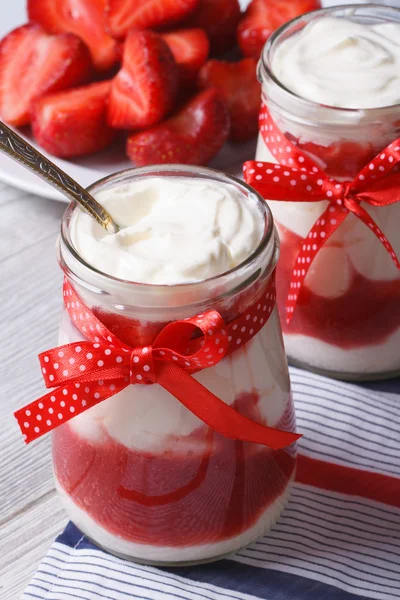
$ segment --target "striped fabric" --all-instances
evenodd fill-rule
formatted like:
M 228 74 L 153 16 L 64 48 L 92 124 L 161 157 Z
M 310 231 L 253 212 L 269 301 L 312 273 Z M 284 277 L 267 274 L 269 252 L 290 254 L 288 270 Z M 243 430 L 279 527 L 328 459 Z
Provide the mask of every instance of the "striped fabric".
M 400 395 L 396 394 L 396 383 L 392 383 L 391 393 L 334 381 L 293 368 L 291 374 L 297 412 L 298 430 L 305 435 L 301 440 L 297 477 L 288 506 L 278 523 L 269 535 L 231 557 L 217 563 L 186 568 L 162 569 L 138 565 L 113 557 L 98 549 L 70 523 L 53 545 L 23 596 L 23 600 L 172 600 L 354 600 L 362 598 L 393 600 L 400 597 Z

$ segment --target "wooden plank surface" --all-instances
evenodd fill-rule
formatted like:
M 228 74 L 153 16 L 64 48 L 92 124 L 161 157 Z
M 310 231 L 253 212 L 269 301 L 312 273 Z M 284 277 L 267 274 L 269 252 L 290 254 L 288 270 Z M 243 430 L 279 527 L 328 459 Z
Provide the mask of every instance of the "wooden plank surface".
M 52 474 L 49 436 L 25 447 L 12 412 L 45 392 L 37 359 L 37 353 L 55 344 L 61 303 L 61 273 L 56 263 L 55 246 L 60 221 L 65 205 L 30 195 L 0 183 L 0 433 L 0 600 L 17 600 L 46 551 L 67 520 L 54 489 Z

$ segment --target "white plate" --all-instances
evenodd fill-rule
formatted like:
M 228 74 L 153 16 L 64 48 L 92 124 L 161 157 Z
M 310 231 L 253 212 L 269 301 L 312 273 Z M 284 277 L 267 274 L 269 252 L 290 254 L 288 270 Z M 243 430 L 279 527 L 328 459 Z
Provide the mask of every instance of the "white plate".
M 100 153 L 74 160 L 62 160 L 47 154 L 33 143 L 42 153 L 46 155 L 81 184 L 86 187 L 98 179 L 123 169 L 129 168 L 133 164 L 124 156 L 122 148 L 109 148 Z M 67 200 L 59 192 L 5 155 L 0 152 L 0 180 L 19 188 L 38 195 L 61 201 Z M 241 173 L 241 165 L 244 160 L 253 158 L 255 149 L 254 141 L 246 144 L 226 145 L 210 166 L 237 175 Z M 0 38 L 13 29 L 26 21 L 26 0 L 14 0 L 5 4 L 0 11 Z M 22 135 L 32 143 L 29 133 L 18 131 Z M 249 0 L 243 0 L 246 4 Z

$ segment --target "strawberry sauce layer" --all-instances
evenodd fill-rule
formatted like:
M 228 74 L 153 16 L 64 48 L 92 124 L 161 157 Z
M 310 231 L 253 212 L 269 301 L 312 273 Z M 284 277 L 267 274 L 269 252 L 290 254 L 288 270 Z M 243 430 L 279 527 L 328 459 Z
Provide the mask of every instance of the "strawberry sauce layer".
M 164 545 L 177 547 L 216 542 L 238 535 L 252 526 L 262 514 L 285 490 L 294 472 L 295 464 L 295 453 L 293 449 L 277 452 L 261 446 L 230 440 L 215 433 L 204 425 L 187 437 L 166 440 L 166 451 L 155 454 L 131 449 L 108 436 L 105 442 L 94 443 L 76 434 L 70 426 L 65 425 L 55 430 L 53 437 L 53 451 L 55 474 L 61 486 L 76 504 L 109 532 L 129 541 L 160 546 Z M 258 408 L 259 399 L 256 393 L 248 393 L 237 398 L 235 408 L 254 420 L 262 421 Z M 294 430 L 293 406 L 290 399 L 285 413 L 277 427 Z
M 278 228 L 281 240 L 281 254 L 277 270 L 277 295 L 283 331 L 286 334 L 299 334 L 318 339 L 345 349 L 358 348 L 382 343 L 400 327 L 400 280 L 369 280 L 352 268 L 351 282 L 345 293 L 335 298 L 326 298 L 314 293 L 305 285 L 300 294 L 293 320 L 287 326 L 285 312 L 285 302 L 288 294 L 291 277 L 297 255 L 304 239 L 278 223 Z

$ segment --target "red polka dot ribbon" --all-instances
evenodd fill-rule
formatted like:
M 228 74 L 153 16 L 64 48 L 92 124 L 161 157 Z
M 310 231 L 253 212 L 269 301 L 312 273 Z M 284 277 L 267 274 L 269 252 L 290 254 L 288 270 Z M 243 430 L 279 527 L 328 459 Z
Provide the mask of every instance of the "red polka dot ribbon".
M 171 393 L 185 406 L 206 424 L 221 434 L 229 438 L 263 444 L 273 449 L 279 449 L 289 446 L 299 438 L 297 434 L 279 430 L 252 421 L 225 403 L 192 377 L 193 373 L 212 366 L 245 344 L 258 333 L 268 320 L 274 308 L 276 299 L 274 276 L 271 276 L 266 288 L 259 300 L 230 324 L 226 325 L 217 311 L 210 311 L 185 320 L 169 323 L 159 334 L 151 347 L 131 347 L 121 342 L 83 303 L 66 279 L 64 283 L 64 302 L 72 321 L 86 339 L 80 342 L 67 344 L 40 354 L 39 358 L 46 387 L 56 389 L 14 413 L 27 444 L 102 401 L 118 393 L 129 385 L 141 384 L 145 385 L 157 383 Z M 199 335 L 193 339 L 196 331 Z
M 286 303 L 287 322 L 290 323 L 304 282 L 312 263 L 319 251 L 350 213 L 355 215 L 368 226 L 383 245 L 391 257 L 396 267 L 400 269 L 400 263 L 391 244 L 366 210 L 361 206 L 361 202 L 376 206 L 387 206 L 400 200 L 400 176 L 397 167 L 400 163 L 400 138 L 392 143 L 361 170 L 352 181 L 339 181 L 329 177 L 320 169 L 310 157 L 297 149 L 294 142 L 289 141 L 277 127 L 267 109 L 263 103 L 260 114 L 260 131 L 267 146 L 279 164 L 256 161 L 248 161 L 243 165 L 245 182 L 251 185 L 268 200 L 295 202 L 315 202 L 326 201 L 330 204 L 311 229 L 298 254 L 291 279 L 289 294 Z

